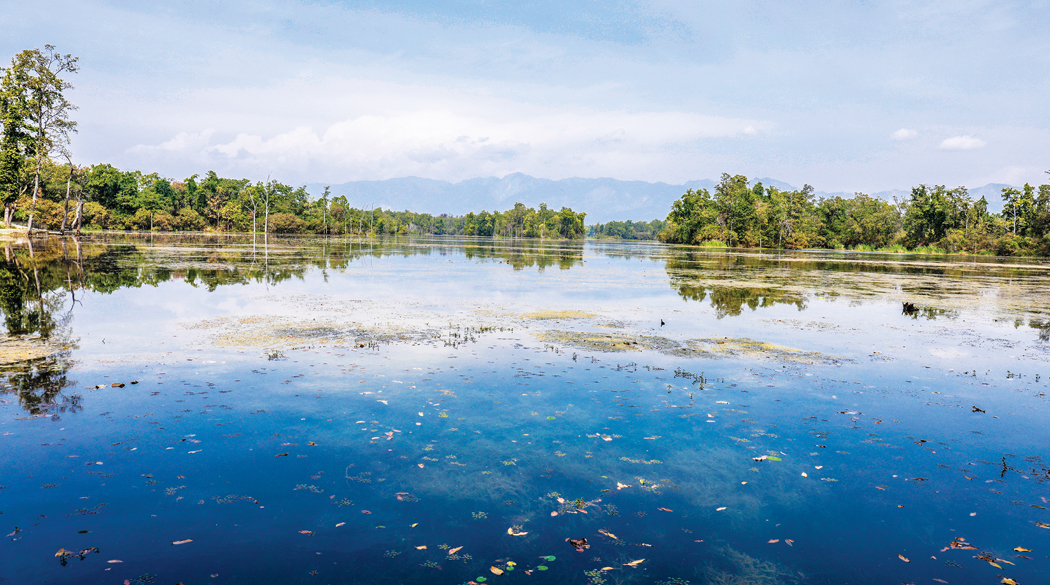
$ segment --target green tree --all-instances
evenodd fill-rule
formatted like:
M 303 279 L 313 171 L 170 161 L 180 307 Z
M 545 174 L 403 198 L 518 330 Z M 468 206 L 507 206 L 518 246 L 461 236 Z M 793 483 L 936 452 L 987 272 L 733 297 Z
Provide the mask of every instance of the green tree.
M 45 45 L 44 50 L 35 49 L 22 51 L 15 56 L 11 64 L 12 84 L 11 91 L 24 101 L 26 127 L 30 136 L 34 168 L 33 195 L 27 228 L 31 232 L 33 225 L 33 217 L 40 186 L 40 176 L 44 158 L 49 157 L 52 152 L 63 149 L 68 145 L 70 133 L 75 132 L 77 123 L 69 118 L 70 112 L 78 108 L 66 99 L 64 92 L 74 86 L 60 76 L 66 73 L 74 73 L 79 70 L 78 59 L 70 54 L 62 55 L 56 52 L 54 45 Z
M 10 69 L 3 69 L 4 73 L 0 86 L 0 123 L 2 130 L 0 137 L 0 201 L 4 206 L 4 225 L 10 225 L 15 203 L 28 186 L 25 176 L 27 154 L 30 150 L 32 141 L 26 125 L 27 111 L 28 106 L 26 96 L 16 77 L 16 71 Z

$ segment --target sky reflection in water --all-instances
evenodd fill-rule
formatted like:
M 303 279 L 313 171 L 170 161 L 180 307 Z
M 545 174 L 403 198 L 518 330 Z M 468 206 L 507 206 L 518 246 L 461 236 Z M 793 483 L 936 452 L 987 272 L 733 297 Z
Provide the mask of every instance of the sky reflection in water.
M 1041 262 L 803 253 L 774 255 L 673 248 L 649 244 L 498 242 L 452 239 L 387 241 L 279 240 L 264 248 L 230 236 L 197 240 L 173 237 L 9 246 L 0 270 L 0 293 L 8 335 L 0 420 L 3 583 L 382 583 L 547 582 L 574 583 L 999 583 L 1003 576 L 1030 583 L 1050 571 L 1050 491 L 1046 383 L 1047 265 Z M 590 547 L 577 553 L 568 540 L 586 538 Z M 901 314 L 904 300 L 918 305 L 916 314 Z M 41 357 L 19 363 L 16 350 Z

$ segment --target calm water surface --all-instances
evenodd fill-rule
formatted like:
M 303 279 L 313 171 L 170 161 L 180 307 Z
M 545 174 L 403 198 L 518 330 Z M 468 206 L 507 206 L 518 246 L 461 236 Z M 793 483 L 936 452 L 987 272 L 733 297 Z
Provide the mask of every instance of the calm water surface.
M 740 584 L 1045 583 L 1050 570 L 1050 403 L 1050 265 L 1046 261 L 892 256 L 874 254 L 725 252 L 651 244 L 526 242 L 454 239 L 364 240 L 284 239 L 264 244 L 240 237 L 111 238 L 10 243 L 0 264 L 0 304 L 5 320 L 0 417 L 0 583 L 206 584 L 587 583 Z

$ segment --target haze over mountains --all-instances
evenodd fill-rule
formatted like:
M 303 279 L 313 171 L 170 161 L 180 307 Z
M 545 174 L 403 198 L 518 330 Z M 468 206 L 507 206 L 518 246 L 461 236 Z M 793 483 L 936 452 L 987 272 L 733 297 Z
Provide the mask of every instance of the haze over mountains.
M 556 210 L 564 206 L 587 213 L 587 224 L 624 220 L 647 221 L 654 219 L 665 219 L 673 202 L 688 189 L 706 188 L 712 191 L 718 182 L 708 179 L 696 180 L 677 185 L 660 182 L 624 181 L 608 178 L 572 178 L 557 180 L 538 178 L 516 172 L 502 178 L 481 177 L 454 183 L 446 181 L 412 177 L 373 181 L 356 181 L 331 186 L 331 196 L 345 195 L 352 206 L 361 208 L 378 207 L 427 213 L 461 215 L 469 212 L 505 210 L 520 202 L 530 207 L 538 207 L 541 202 Z M 990 184 L 968 190 L 974 199 L 986 197 L 991 211 L 999 211 L 1002 207 L 1000 191 L 1006 184 Z M 899 189 L 868 194 L 887 200 L 908 197 L 910 190 Z M 762 184 L 792 191 L 798 187 L 774 179 L 760 178 Z M 307 184 L 307 189 L 314 197 L 321 196 L 324 184 Z M 851 197 L 853 193 L 831 193 L 816 191 L 818 197 L 840 196 Z

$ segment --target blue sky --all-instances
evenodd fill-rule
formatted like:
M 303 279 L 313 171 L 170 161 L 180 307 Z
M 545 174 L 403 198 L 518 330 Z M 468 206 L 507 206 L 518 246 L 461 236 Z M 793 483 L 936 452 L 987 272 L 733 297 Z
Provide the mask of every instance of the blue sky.
M 827 191 L 872 192 L 929 183 L 977 187 L 989 183 L 1045 182 L 1050 164 L 1050 2 L 929 1 L 925 2 L 676 2 L 672 1 L 396 2 L 233 0 L 153 3 L 109 0 L 58 1 L 19 4 L 0 13 L 0 58 L 49 43 L 80 57 L 82 70 L 72 79 L 80 131 L 72 147 L 79 163 L 105 162 L 176 178 L 213 169 L 224 175 L 302 183 L 417 176 L 454 181 L 519 172 L 556 179 L 574 176 L 673 182 L 718 177 L 721 172 L 770 177 Z

